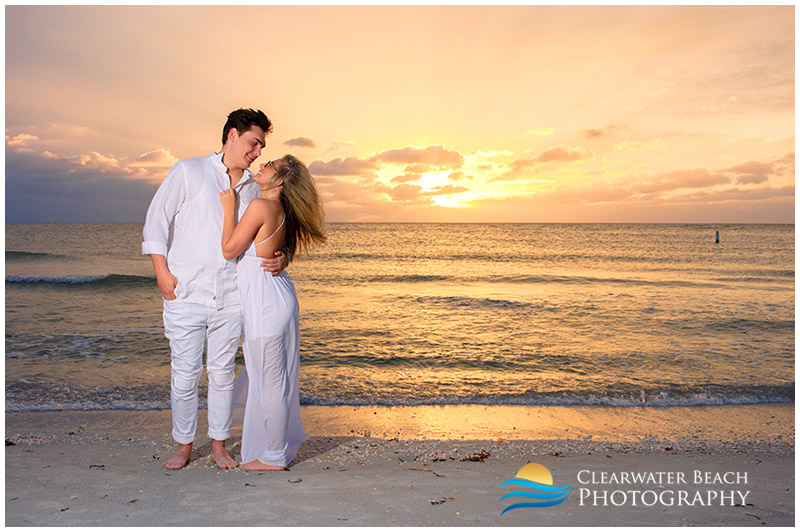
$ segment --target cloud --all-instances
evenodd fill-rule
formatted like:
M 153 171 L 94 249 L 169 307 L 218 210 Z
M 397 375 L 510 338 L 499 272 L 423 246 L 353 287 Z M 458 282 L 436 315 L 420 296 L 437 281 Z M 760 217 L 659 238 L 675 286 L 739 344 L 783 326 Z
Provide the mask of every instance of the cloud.
M 593 159 L 595 154 L 590 150 L 587 150 L 579 146 L 574 148 L 567 146 L 555 146 L 548 149 L 533 160 L 540 162 L 552 162 L 556 161 L 565 162 L 570 162 L 582 160 Z
M 62 157 L 48 152 L 45 156 L 9 151 L 6 155 L 6 220 L 12 222 L 95 222 L 118 221 L 141 222 L 151 199 L 157 187 L 156 183 L 130 177 L 130 171 L 114 163 L 115 159 L 93 152 L 85 156 Z
M 764 175 L 758 175 L 755 174 L 751 175 L 746 175 L 740 176 L 735 180 L 739 184 L 759 184 L 768 181 L 768 176 Z
M 315 177 L 315 182 L 323 196 L 327 198 L 326 207 L 327 209 L 327 203 L 335 203 L 347 205 L 355 205 L 370 201 L 379 198 L 380 194 L 386 193 L 390 188 L 382 184 L 369 180 L 352 181 L 330 176 L 323 176 L 319 177 Z
M 768 174 L 772 172 L 772 165 L 755 161 L 749 161 L 721 171 L 721 172 L 740 174 Z
M 334 141 L 328 149 L 327 151 L 336 151 L 340 150 L 344 148 L 350 148 L 356 145 L 356 141 L 347 140 L 343 141 Z
M 463 164 L 464 158 L 459 152 L 445 149 L 442 145 L 432 145 L 425 148 L 413 147 L 408 147 L 383 151 L 371 157 L 370 161 L 376 161 L 399 164 L 422 163 L 434 166 L 449 166 L 454 168 L 458 168 Z
M 701 188 L 730 183 L 730 178 L 717 173 L 713 173 L 707 169 L 702 168 L 698 169 L 684 169 L 672 172 L 654 175 L 649 178 L 644 182 L 640 182 L 634 185 L 630 189 L 632 192 L 640 194 L 649 193 L 659 193 L 684 188 Z
M 629 197 L 612 185 L 594 185 L 589 187 L 563 188 L 530 196 L 498 199 L 490 198 L 473 201 L 469 219 L 475 222 L 490 222 L 501 219 L 511 222 L 556 222 L 591 223 L 607 222 L 670 223 L 680 220 L 687 223 L 739 223 L 744 220 L 766 223 L 794 223 L 794 187 L 784 187 L 777 189 L 766 189 L 756 195 L 745 189 L 714 194 L 681 196 L 671 200 Z M 616 193 L 620 199 L 614 199 Z M 713 243 L 713 232 L 710 237 Z
M 10 138 L 6 136 L 8 146 L 26 146 L 40 139 L 35 135 L 26 134 L 22 133 Z
M 408 202 L 416 202 L 422 204 L 431 204 L 430 196 L 441 195 L 450 195 L 468 191 L 469 189 L 463 186 L 447 185 L 436 187 L 430 190 L 423 190 L 423 187 L 413 184 L 402 184 L 391 188 L 388 192 L 389 196 L 395 201 Z
M 406 184 L 402 184 L 392 188 L 389 193 L 392 199 L 399 201 L 414 201 L 418 200 L 422 187 L 417 185 Z
M 60 173 L 64 174 L 77 175 L 85 174 L 89 170 L 101 175 L 114 175 L 121 179 L 140 180 L 147 180 L 153 183 L 160 183 L 167 171 L 177 160 L 169 151 L 160 148 L 141 154 L 131 161 L 111 155 L 107 155 L 96 151 L 73 155 L 62 155 L 46 149 L 36 154 L 33 149 L 18 145 L 13 145 L 6 155 L 13 153 L 25 154 L 27 158 L 18 160 L 25 160 L 30 167 L 37 168 L 44 164 L 57 164 Z M 23 138 L 33 136 L 26 134 Z
M 554 134 L 554 129 L 549 127 L 541 127 L 539 128 L 530 130 L 525 133 L 525 135 L 540 136 L 550 136 Z
M 666 200 L 667 203 L 698 202 L 711 202 L 748 201 L 757 201 L 768 200 L 777 198 L 794 197 L 795 189 L 794 185 L 779 187 L 767 187 L 740 189 L 735 187 L 717 191 L 700 191 L 682 196 L 675 196 Z
M 119 161 L 114 157 L 101 154 L 95 151 L 88 152 L 90 153 L 67 157 L 67 160 L 71 161 L 83 167 L 99 170 L 102 173 L 112 170 L 122 170 Z
M 536 160 L 529 158 L 519 158 L 521 159 L 516 159 L 510 162 L 509 165 L 510 170 L 506 173 L 510 176 L 509 177 L 517 175 L 522 171 L 527 169 L 532 166 L 536 165 Z M 491 164 L 488 168 L 480 168 L 483 170 L 490 170 L 494 168 Z
M 451 185 L 449 184 L 447 185 L 441 186 L 431 190 L 424 192 L 424 195 L 432 196 L 433 195 L 447 195 L 460 193 L 470 191 L 467 187 Z
M 312 175 L 357 176 L 368 175 L 374 174 L 377 169 L 376 163 L 371 160 L 366 160 L 355 156 L 344 159 L 337 158 L 327 162 L 319 160 L 313 162 L 309 165 L 309 169 Z
M 492 165 L 479 165 L 478 169 L 487 174 L 496 173 L 490 179 L 490 181 L 496 181 L 513 180 L 521 176 L 526 177 L 530 174 L 535 174 L 539 173 L 539 167 L 542 163 L 536 159 L 528 157 L 524 157 L 513 160 L 506 165 L 507 170 L 502 173 L 497 173 L 503 170 Z
M 718 188 L 731 182 L 730 177 L 702 168 L 697 168 L 637 177 L 633 182 L 612 183 L 598 182 L 581 186 L 561 186 L 551 190 L 538 193 L 532 196 L 531 209 L 535 205 L 541 205 L 547 212 L 551 212 L 554 205 L 578 210 L 570 211 L 580 219 L 580 208 L 601 205 L 613 205 L 621 211 L 630 212 L 631 206 L 646 205 L 660 207 L 666 204 L 756 200 L 762 200 L 784 196 L 788 193 L 786 189 L 761 189 L 756 190 L 722 189 Z
M 298 137 L 285 141 L 283 144 L 290 146 L 299 147 L 305 147 L 312 148 L 316 146 L 312 138 L 305 137 Z
M 135 168 L 152 168 L 166 170 L 172 167 L 174 164 L 178 162 L 178 159 L 167 150 L 159 147 L 158 149 L 139 155 L 135 160 L 127 164 L 128 167 Z
M 405 173 L 405 174 L 398 176 L 394 178 L 389 182 L 393 183 L 405 183 L 416 182 L 421 178 L 421 174 L 417 173 Z
M 749 161 L 738 165 L 736 165 L 721 172 L 737 174 L 736 182 L 739 184 L 757 184 L 765 182 L 769 179 L 769 174 L 773 173 L 773 165 L 756 161 Z
M 593 139 L 610 135 L 616 131 L 622 128 L 622 126 L 615 125 L 611 124 L 601 128 L 597 127 L 593 127 L 585 129 L 583 133 L 584 137 L 588 139 Z
M 598 182 L 580 186 L 563 185 L 550 190 L 538 192 L 529 196 L 504 199 L 486 198 L 472 201 L 471 218 L 477 221 L 502 216 L 505 211 L 509 214 L 507 219 L 525 221 L 519 214 L 524 207 L 529 214 L 527 221 L 666 221 L 681 219 L 693 221 L 748 220 L 755 219 L 780 223 L 790 223 L 793 219 L 794 186 L 770 187 L 725 187 L 733 181 L 730 176 L 703 168 L 696 168 L 636 177 L 634 181 L 613 183 Z M 757 169 L 758 165 L 749 162 L 733 167 L 741 171 Z
M 670 91 L 668 88 L 664 87 L 659 89 L 651 94 L 652 96 L 659 97 L 669 95 Z
M 789 153 L 769 163 L 757 161 L 748 161 L 720 171 L 722 173 L 735 174 L 737 184 L 748 184 L 746 185 L 759 184 L 768 181 L 770 176 L 791 175 L 793 178 L 794 170 L 794 153 Z
M 413 164 L 406 167 L 404 171 L 408 173 L 419 173 L 419 174 L 427 172 L 431 169 L 430 165 L 426 164 Z
M 660 137 L 649 141 L 624 141 L 615 145 L 613 148 L 616 151 L 634 152 L 659 149 L 665 146 L 664 142 Z
M 469 175 L 468 175 L 461 171 L 455 171 L 450 173 L 446 178 L 452 181 L 459 181 L 463 180 L 470 179 L 473 177 Z

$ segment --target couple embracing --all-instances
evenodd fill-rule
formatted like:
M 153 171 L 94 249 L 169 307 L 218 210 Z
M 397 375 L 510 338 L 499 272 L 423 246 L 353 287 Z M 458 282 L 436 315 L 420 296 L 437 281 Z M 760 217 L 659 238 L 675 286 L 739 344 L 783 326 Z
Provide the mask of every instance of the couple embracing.
M 260 165 L 260 172 L 254 175 L 248 169 L 260 155 L 273 124 L 260 110 L 240 109 L 230 113 L 222 131 L 222 149 L 218 153 L 177 162 L 159 187 L 148 209 L 143 234 L 142 254 L 150 255 L 164 302 L 164 326 L 171 350 L 171 382 L 172 434 L 179 447 L 165 463 L 167 469 L 180 469 L 189 463 L 197 425 L 198 389 L 205 346 L 208 381 L 208 433 L 212 441 L 211 459 L 223 470 L 239 466 L 225 448 L 233 419 L 243 421 L 241 468 L 252 470 L 283 470 L 295 458 L 300 445 L 306 438 L 299 412 L 299 310 L 294 286 L 285 269 L 294 256 L 326 241 L 322 206 L 307 167 L 290 155 Z M 235 380 L 235 356 L 241 335 L 246 367 Z

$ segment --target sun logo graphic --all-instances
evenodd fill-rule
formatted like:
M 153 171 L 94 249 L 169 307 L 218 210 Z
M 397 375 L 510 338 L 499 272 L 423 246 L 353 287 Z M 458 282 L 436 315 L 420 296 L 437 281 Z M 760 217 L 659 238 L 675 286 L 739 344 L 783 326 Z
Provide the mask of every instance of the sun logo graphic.
M 499 487 L 510 485 L 525 487 L 527 491 L 513 491 L 503 496 L 500 501 L 514 497 L 522 497 L 533 500 L 529 502 L 518 502 L 510 505 L 502 511 L 501 515 L 508 511 L 519 508 L 538 508 L 556 506 L 568 498 L 572 484 L 565 486 L 554 486 L 552 474 L 546 467 L 535 463 L 524 465 L 517 473 L 516 478 L 501 483 Z

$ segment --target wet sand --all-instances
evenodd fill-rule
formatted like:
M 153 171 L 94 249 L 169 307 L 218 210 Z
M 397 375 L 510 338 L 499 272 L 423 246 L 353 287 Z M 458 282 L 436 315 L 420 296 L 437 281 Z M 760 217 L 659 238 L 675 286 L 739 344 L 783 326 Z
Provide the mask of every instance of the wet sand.
M 794 526 L 794 405 L 651 408 L 471 406 L 403 407 L 302 407 L 302 414 L 309 437 L 288 472 L 219 471 L 209 460 L 210 446 L 202 411 L 193 461 L 181 471 L 165 471 L 162 463 L 172 452 L 169 411 L 103 411 L 6 414 L 5 526 L 237 526 L 401 526 L 678 526 L 685 525 Z M 515 476 L 521 467 L 532 462 L 546 466 L 556 486 L 573 485 L 565 502 L 549 508 L 520 508 L 500 513 L 519 498 L 499 500 L 515 488 L 499 485 Z M 674 473 L 649 484 L 599 482 L 621 472 Z M 228 447 L 237 458 L 241 432 L 236 426 Z M 676 493 L 672 504 L 667 496 L 652 505 L 644 494 Z M 685 492 L 684 504 L 677 504 L 677 492 Z

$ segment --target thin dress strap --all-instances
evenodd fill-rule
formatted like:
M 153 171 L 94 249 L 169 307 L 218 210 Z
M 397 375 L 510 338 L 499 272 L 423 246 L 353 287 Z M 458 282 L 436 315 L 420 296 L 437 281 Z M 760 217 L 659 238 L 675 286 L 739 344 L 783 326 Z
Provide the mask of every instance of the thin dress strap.
M 277 229 L 268 237 L 255 245 L 257 246 L 262 244 L 266 242 L 276 234 L 281 228 L 284 225 L 286 216 L 285 217 L 285 212 L 281 223 Z

